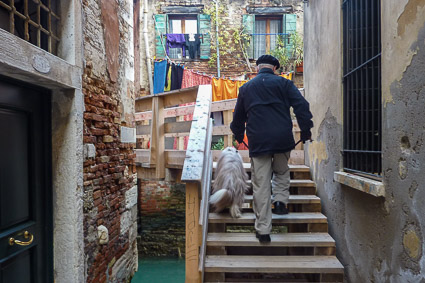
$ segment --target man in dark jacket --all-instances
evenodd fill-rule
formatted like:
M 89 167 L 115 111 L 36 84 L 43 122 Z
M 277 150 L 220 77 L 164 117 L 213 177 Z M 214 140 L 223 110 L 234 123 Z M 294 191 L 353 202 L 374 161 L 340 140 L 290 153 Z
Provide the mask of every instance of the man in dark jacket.
M 235 108 L 233 120 L 230 126 L 239 144 L 243 141 L 245 128 L 249 143 L 249 152 L 251 159 L 251 166 L 253 190 L 256 235 L 260 242 L 270 242 L 270 234 L 272 226 L 272 214 L 270 196 L 271 188 L 273 193 L 274 213 L 279 214 L 288 214 L 287 206 L 289 198 L 290 176 L 288 161 L 291 150 L 295 148 L 295 143 L 292 131 L 292 120 L 289 107 L 293 107 L 301 132 L 301 138 L 303 142 L 311 139 L 312 115 L 309 109 L 309 105 L 292 81 L 273 74 L 280 66 L 279 61 L 271 55 L 264 55 L 259 57 L 256 63 L 258 67 L 258 75 L 253 79 L 243 85 L 239 90 L 239 94 Z

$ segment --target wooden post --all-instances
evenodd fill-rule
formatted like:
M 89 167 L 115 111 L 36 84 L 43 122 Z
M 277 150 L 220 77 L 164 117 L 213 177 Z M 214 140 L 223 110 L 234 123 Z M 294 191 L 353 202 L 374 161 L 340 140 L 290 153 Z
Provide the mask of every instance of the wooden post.
M 150 163 L 155 164 L 156 172 L 156 178 L 160 179 L 165 178 L 165 152 L 164 129 L 164 104 L 163 97 L 155 96 L 152 101 L 152 113 L 151 132 L 150 159 Z
M 186 272 L 186 283 L 201 282 L 201 274 L 198 270 L 199 261 L 199 241 L 201 240 L 199 236 L 201 230 L 199 226 L 199 186 L 197 182 L 186 183 L 186 264 L 185 268 Z
M 233 119 L 233 110 L 225 110 L 227 111 L 223 111 L 223 124 L 226 125 L 230 125 Z M 225 135 L 224 138 L 224 147 L 229 147 L 233 146 L 232 134 L 228 135 Z
M 179 136 L 177 139 L 177 149 L 180 150 L 184 150 L 184 137 Z M 184 120 L 184 116 L 177 116 L 176 119 L 177 122 L 183 122 Z

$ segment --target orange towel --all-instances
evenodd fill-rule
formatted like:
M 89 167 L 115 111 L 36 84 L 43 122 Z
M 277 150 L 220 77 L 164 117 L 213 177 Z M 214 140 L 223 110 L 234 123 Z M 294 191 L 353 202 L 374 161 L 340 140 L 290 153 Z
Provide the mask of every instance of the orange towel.
M 292 74 L 294 73 L 290 72 L 292 73 L 286 73 L 288 74 L 282 73 L 280 76 L 285 78 L 289 80 L 292 80 Z
M 212 82 L 213 96 L 213 101 L 219 101 L 224 100 L 233 99 L 237 98 L 238 94 L 239 87 L 243 85 L 246 81 L 236 81 L 225 79 L 219 79 L 213 78 Z

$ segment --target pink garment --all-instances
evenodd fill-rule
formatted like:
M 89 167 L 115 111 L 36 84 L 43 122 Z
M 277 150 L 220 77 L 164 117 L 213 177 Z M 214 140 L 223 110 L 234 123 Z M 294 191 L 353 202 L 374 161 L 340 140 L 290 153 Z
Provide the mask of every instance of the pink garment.
M 212 78 L 207 76 L 195 73 L 186 69 L 184 69 L 183 74 L 182 84 L 182 88 L 186 88 L 196 86 L 198 85 L 211 84 L 212 80 Z
M 209 84 L 213 83 L 212 82 L 212 78 L 211 78 L 207 76 L 195 73 L 186 69 L 184 69 L 183 74 L 182 85 L 181 87 L 182 89 L 200 85 Z M 185 115 L 184 117 L 184 121 L 192 121 L 193 117 L 193 113 L 189 115 Z M 189 137 L 187 136 L 185 137 L 184 138 L 184 150 L 188 149 L 187 148 L 188 141 Z M 177 143 L 178 139 L 176 138 L 175 137 L 174 142 L 173 149 L 177 149 Z M 195 102 L 191 103 L 181 104 L 179 106 L 193 105 Z

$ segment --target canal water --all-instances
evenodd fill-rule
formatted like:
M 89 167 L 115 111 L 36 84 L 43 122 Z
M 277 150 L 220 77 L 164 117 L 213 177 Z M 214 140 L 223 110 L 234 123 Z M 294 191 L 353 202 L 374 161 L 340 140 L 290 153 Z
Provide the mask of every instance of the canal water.
M 134 283 L 184 283 L 185 279 L 185 262 L 184 258 L 179 259 L 177 258 L 171 258 L 160 257 L 156 258 L 140 258 L 138 264 L 138 270 L 133 278 L 131 282 Z

